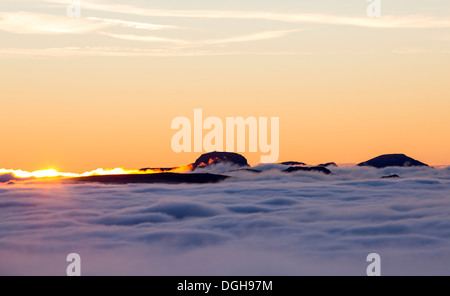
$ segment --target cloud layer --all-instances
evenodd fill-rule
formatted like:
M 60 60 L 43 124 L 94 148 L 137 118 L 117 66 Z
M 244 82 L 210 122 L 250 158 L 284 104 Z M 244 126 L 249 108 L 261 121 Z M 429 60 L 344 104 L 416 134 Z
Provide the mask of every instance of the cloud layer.
M 345 274 L 364 275 L 367 264 L 364 259 L 371 252 L 378 252 L 382 258 L 382 273 L 386 275 L 450 274 L 447 264 L 450 258 L 450 220 L 448 209 L 450 205 L 450 169 L 412 168 L 391 168 L 380 170 L 369 168 L 333 168 L 334 176 L 311 173 L 282 173 L 274 165 L 260 167 L 264 173 L 232 172 L 234 178 L 219 184 L 199 185 L 134 185 L 120 186 L 31 183 L 0 186 L 0 255 L 1 261 L 0 274 L 42 274 L 65 275 L 65 256 L 74 251 L 82 256 L 83 274 L 192 275 L 326 275 Z M 398 173 L 402 178 L 393 180 L 379 178 L 392 173 Z

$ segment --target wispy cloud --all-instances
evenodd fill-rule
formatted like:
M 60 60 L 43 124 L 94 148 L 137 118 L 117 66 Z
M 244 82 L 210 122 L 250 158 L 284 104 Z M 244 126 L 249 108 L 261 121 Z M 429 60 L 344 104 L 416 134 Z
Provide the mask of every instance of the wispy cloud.
M 388 15 L 375 19 L 364 16 L 348 16 L 328 14 L 302 13 L 281 13 L 250 11 L 216 10 L 176 10 L 150 9 L 127 5 L 111 4 L 101 3 L 85 0 L 82 3 L 82 8 L 90 10 L 119 13 L 156 17 L 191 18 L 218 19 L 246 19 L 276 21 L 280 22 L 297 23 L 323 24 L 355 26 L 373 28 L 450 28 L 450 17 L 442 17 L 418 15 Z M 67 2 L 62 0 L 45 0 L 46 2 L 67 5 Z
M 154 42 L 170 43 L 177 44 L 186 44 L 187 42 L 182 40 L 166 38 L 146 35 L 147 36 L 139 35 L 121 34 L 117 34 L 105 32 L 99 32 L 100 34 L 114 38 L 120 39 L 122 40 L 133 41 Z
M 149 30 L 159 30 L 178 29 L 182 29 L 181 27 L 168 25 L 162 25 L 146 23 L 139 22 L 129 21 L 118 19 L 103 18 L 93 17 L 87 17 L 86 19 L 109 25 L 117 25 L 136 29 Z
M 248 48 L 242 51 L 238 49 L 222 49 L 218 47 L 237 43 L 252 42 L 281 38 L 307 29 L 312 24 L 350 26 L 369 28 L 450 28 L 450 17 L 412 15 L 406 16 L 385 16 L 375 19 L 366 17 L 364 13 L 359 16 L 347 16 L 331 14 L 265 12 L 228 10 L 187 10 L 153 9 L 131 5 L 114 4 L 90 0 L 82 0 L 83 18 L 68 18 L 61 9 L 61 15 L 56 15 L 33 12 L 0 12 L 0 30 L 16 34 L 45 34 L 50 35 L 73 34 L 95 34 L 116 39 L 116 41 L 103 38 L 93 45 L 90 38 L 82 41 L 78 48 L 70 47 L 61 38 L 54 38 L 55 43 L 49 48 L 20 49 L 14 48 L 3 48 L 0 52 L 0 56 L 20 56 L 27 53 L 33 56 L 161 56 L 235 55 L 252 53 L 258 55 L 296 55 L 305 53 L 287 52 L 292 50 L 269 50 L 265 48 Z M 245 27 L 241 35 L 207 25 L 223 19 L 246 20 L 250 23 L 254 20 L 267 21 L 264 31 L 254 32 Z M 189 19 L 204 20 L 202 30 L 198 31 L 190 27 Z M 42 0 L 44 2 L 66 7 L 67 0 Z M 405 50 L 400 47 L 390 49 L 395 53 L 417 53 L 417 51 Z M 279 30 L 280 23 L 287 23 L 289 27 L 301 27 L 303 29 Z M 270 29 L 271 22 L 278 22 L 277 29 Z M 183 32 L 170 33 L 172 30 L 187 30 Z M 206 34 L 202 37 L 198 35 L 199 31 Z M 141 46 L 132 42 L 142 42 Z M 162 24 L 153 23 L 155 19 Z M 150 44 L 155 48 L 147 48 Z M 150 17 L 152 21 L 146 22 Z
M 282 51 L 276 52 L 233 51 L 223 51 L 199 49 L 191 49 L 187 50 L 183 47 L 182 49 L 172 48 L 169 51 L 167 48 L 157 49 L 132 48 L 122 47 L 54 47 L 52 48 L 0 48 L 0 57 L 33 57 L 37 58 L 44 57 L 53 57 L 57 58 L 70 57 L 152 57 L 184 57 L 207 56 L 220 56 L 243 55 L 269 55 L 288 56 L 309 55 L 314 54 L 309 52 L 286 52 Z
M 247 35 L 231 37 L 229 38 L 210 40 L 206 40 L 199 43 L 206 44 L 223 44 L 234 43 L 254 41 L 265 40 L 283 37 L 289 34 L 296 32 L 303 31 L 299 29 L 300 30 L 291 30 L 269 31 L 265 31 Z
M 86 19 L 78 18 L 70 18 L 63 16 L 57 16 L 53 15 L 29 12 L 0 12 L 0 30 L 18 34 L 66 34 L 70 33 L 75 34 L 80 34 L 105 28 L 110 25 L 103 22 L 98 22 Z
M 253 34 L 236 36 L 231 37 L 227 38 L 217 39 L 201 40 L 195 41 L 175 39 L 165 38 L 153 36 L 149 36 L 122 34 L 116 34 L 105 32 L 99 32 L 101 34 L 114 38 L 125 40 L 134 41 L 155 42 L 170 43 L 179 45 L 190 46 L 218 45 L 222 45 L 232 43 L 247 42 L 254 41 L 265 40 L 282 37 L 294 32 L 303 31 L 301 30 L 282 30 L 278 31 L 270 31 L 258 32 Z
M 30 12 L 0 12 L 0 30 L 18 34 L 81 34 L 96 31 L 110 27 L 118 26 L 136 29 L 156 31 L 154 30 L 181 29 L 180 27 L 129 21 L 118 19 L 92 17 L 84 18 L 68 18 L 70 17 Z

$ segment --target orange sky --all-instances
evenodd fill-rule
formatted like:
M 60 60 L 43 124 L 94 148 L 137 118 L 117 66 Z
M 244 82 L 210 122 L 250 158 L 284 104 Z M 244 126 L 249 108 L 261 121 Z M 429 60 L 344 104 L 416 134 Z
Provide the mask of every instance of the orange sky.
M 207 39 L 216 32 L 223 41 L 203 41 L 202 45 L 180 43 L 175 47 L 158 47 L 158 55 L 146 54 L 157 46 L 152 43 L 130 40 L 115 44 L 106 37 L 95 37 L 95 31 L 64 35 L 35 34 L 31 32 L 12 32 L 0 14 L 0 39 L 9 41 L 0 48 L 0 116 L 2 123 L 0 154 L 0 168 L 35 170 L 52 167 L 61 171 L 82 172 L 97 168 L 124 167 L 129 168 L 175 166 L 193 162 L 200 153 L 174 153 L 171 148 L 171 138 L 175 132 L 170 129 L 171 121 L 178 116 L 193 118 L 193 108 L 202 108 L 204 117 L 275 116 L 280 118 L 280 161 L 297 160 L 313 164 L 332 161 L 340 163 L 357 163 L 384 153 L 403 153 L 429 164 L 450 164 L 450 114 L 450 25 L 437 28 L 425 24 L 420 28 L 367 28 L 364 24 L 356 26 L 329 24 L 295 24 L 264 20 L 220 20 L 210 28 L 202 23 L 203 34 L 192 18 L 145 18 L 141 16 L 121 15 L 128 21 L 159 21 L 165 25 L 183 26 L 186 32 L 176 37 L 192 40 Z M 259 163 L 260 153 L 243 153 L 253 165 Z M 121 54 L 104 50 L 92 52 L 88 47 L 120 48 Z M 292 33 L 266 33 L 284 30 L 300 30 Z M 360 15 L 352 11 L 348 13 L 364 20 L 364 10 Z M 85 15 L 96 16 L 95 10 L 85 10 Z M 247 40 L 234 38 L 235 34 L 246 35 Z M 242 34 L 233 27 L 239 24 L 243 26 Z M 106 17 L 117 19 L 120 15 L 116 12 Z M 138 50 L 147 52 L 136 56 L 132 54 Z M 267 32 L 256 37 L 252 33 Z M 83 49 L 67 50 L 69 46 Z M 231 24 L 225 30 L 222 23 Z

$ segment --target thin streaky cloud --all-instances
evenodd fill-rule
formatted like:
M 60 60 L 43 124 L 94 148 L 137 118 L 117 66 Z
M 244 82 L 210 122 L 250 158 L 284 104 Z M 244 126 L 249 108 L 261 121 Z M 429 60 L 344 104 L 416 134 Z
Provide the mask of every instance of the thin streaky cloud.
M 253 55 L 269 55 L 288 56 L 311 55 L 316 53 L 306 52 L 275 52 L 231 51 L 190 50 L 177 50 L 175 47 L 173 50 L 161 49 L 151 49 L 151 50 L 139 48 L 105 47 L 56 47 L 54 48 L 42 48 L 38 49 L 26 48 L 0 48 L 0 58 L 11 58 L 18 57 L 39 58 L 43 57 L 50 58 L 79 57 L 187 57 L 210 56 Z
M 182 40 L 166 38 L 159 37 L 153 36 L 129 35 L 131 34 L 116 34 L 105 32 L 98 32 L 98 33 L 106 36 L 123 40 L 132 41 L 154 42 L 170 43 L 184 45 L 182 44 L 187 44 L 188 42 Z
M 212 56 L 233 56 L 240 55 L 263 56 L 313 56 L 328 55 L 330 53 L 301 51 L 232 51 L 222 51 L 203 49 L 196 49 L 188 46 L 184 47 L 174 44 L 171 48 L 149 49 L 125 47 L 63 47 L 41 48 L 0 48 L 0 58 L 14 58 L 18 57 L 37 58 L 55 58 L 88 57 L 189 57 Z M 412 49 L 398 49 L 391 51 L 395 54 L 418 54 L 422 53 L 443 54 L 450 54 L 450 51 L 443 50 L 435 51 Z M 351 55 L 353 56 L 363 54 L 359 51 L 341 51 L 333 53 L 336 55 Z M 377 50 L 365 54 L 378 54 Z M 343 165 L 348 167 L 348 164 Z
M 65 16 L 61 16 L 31 12 L 25 12 L 0 12 L 0 30 L 17 34 L 80 34 L 92 32 L 111 27 L 118 26 L 136 29 L 156 31 L 154 30 L 182 29 L 181 27 L 146 23 L 129 21 L 118 19 L 92 17 L 84 18 L 70 18 Z
M 211 40 L 206 40 L 199 43 L 205 44 L 225 44 L 232 43 L 247 42 L 254 41 L 265 40 L 283 37 L 287 35 L 295 32 L 304 31 L 303 29 L 298 29 L 296 30 L 288 30 L 272 31 L 268 31 L 260 32 L 252 34 L 221 39 Z
M 105 47 L 62 47 L 58 48 L 53 48 L 30 49 L 22 48 L 0 48 L 0 57 L 51 57 L 57 58 L 72 57 L 179 57 L 202 56 L 229 55 L 240 54 L 233 52 L 224 52 L 222 53 L 203 50 L 181 51 L 169 51 L 166 49 L 154 49 L 148 50 L 140 48 Z
M 129 14 L 142 16 L 161 17 L 188 18 L 223 19 L 247 19 L 275 21 L 293 23 L 327 24 L 334 25 L 343 25 L 364 27 L 371 28 L 450 28 L 450 17 L 441 17 L 418 15 L 387 15 L 380 18 L 373 19 L 366 16 L 347 16 L 328 14 L 296 13 L 280 13 L 249 11 L 215 10 L 177 10 L 149 9 L 128 5 L 107 4 L 84 0 L 82 3 L 82 9 L 108 12 Z M 45 0 L 46 2 L 67 5 L 67 2 L 62 0 Z
M 86 19 L 110 25 L 117 25 L 136 29 L 151 30 L 158 30 L 179 29 L 183 29 L 183 28 L 176 26 L 166 25 L 162 25 L 146 23 L 139 22 L 129 21 L 118 19 L 103 18 L 93 17 L 87 17 Z
M 131 41 L 156 42 L 171 43 L 180 45 L 191 46 L 218 45 L 223 45 L 231 43 L 249 42 L 254 41 L 265 40 L 283 37 L 294 32 L 303 31 L 299 29 L 297 30 L 268 31 L 267 31 L 246 35 L 236 36 L 228 38 L 220 39 L 203 40 L 197 41 L 193 41 L 174 39 L 165 38 L 152 36 L 130 35 L 124 34 L 116 34 L 105 32 L 98 32 L 101 34 L 114 38 Z
M 58 16 L 38 13 L 26 12 L 0 12 L 0 31 L 4 31 L 16 34 L 80 34 L 106 28 L 111 25 L 101 22 L 93 22 L 95 21 L 79 18 L 70 18 L 63 16 Z

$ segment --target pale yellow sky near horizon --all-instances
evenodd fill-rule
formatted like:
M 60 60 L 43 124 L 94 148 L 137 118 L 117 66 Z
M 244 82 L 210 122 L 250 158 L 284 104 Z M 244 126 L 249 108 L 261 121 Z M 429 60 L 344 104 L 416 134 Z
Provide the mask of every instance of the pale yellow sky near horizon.
M 70 18 L 65 15 L 66 1 L 49 0 L 45 1 L 5 1 L 0 6 L 0 115 L 2 123 L 0 168 L 34 170 L 50 168 L 79 173 L 99 168 L 123 167 L 129 168 L 178 166 L 193 162 L 201 153 L 174 153 L 171 148 L 171 121 L 179 115 L 193 119 L 194 108 L 203 108 L 204 117 L 215 116 L 224 119 L 228 116 L 280 117 L 280 161 L 296 160 L 314 164 L 328 162 L 357 163 L 385 153 L 402 153 L 432 165 L 450 165 L 450 115 L 450 2 L 430 1 L 426 6 L 419 1 L 382 1 L 382 17 L 373 19 L 366 16 L 367 1 L 352 0 L 341 6 L 330 1 L 317 1 L 316 5 L 303 1 L 229 1 L 227 6 L 218 1 L 184 1 L 154 1 L 144 4 L 140 1 L 81 1 L 81 18 Z M 252 165 L 258 164 L 261 153 L 242 153 Z

